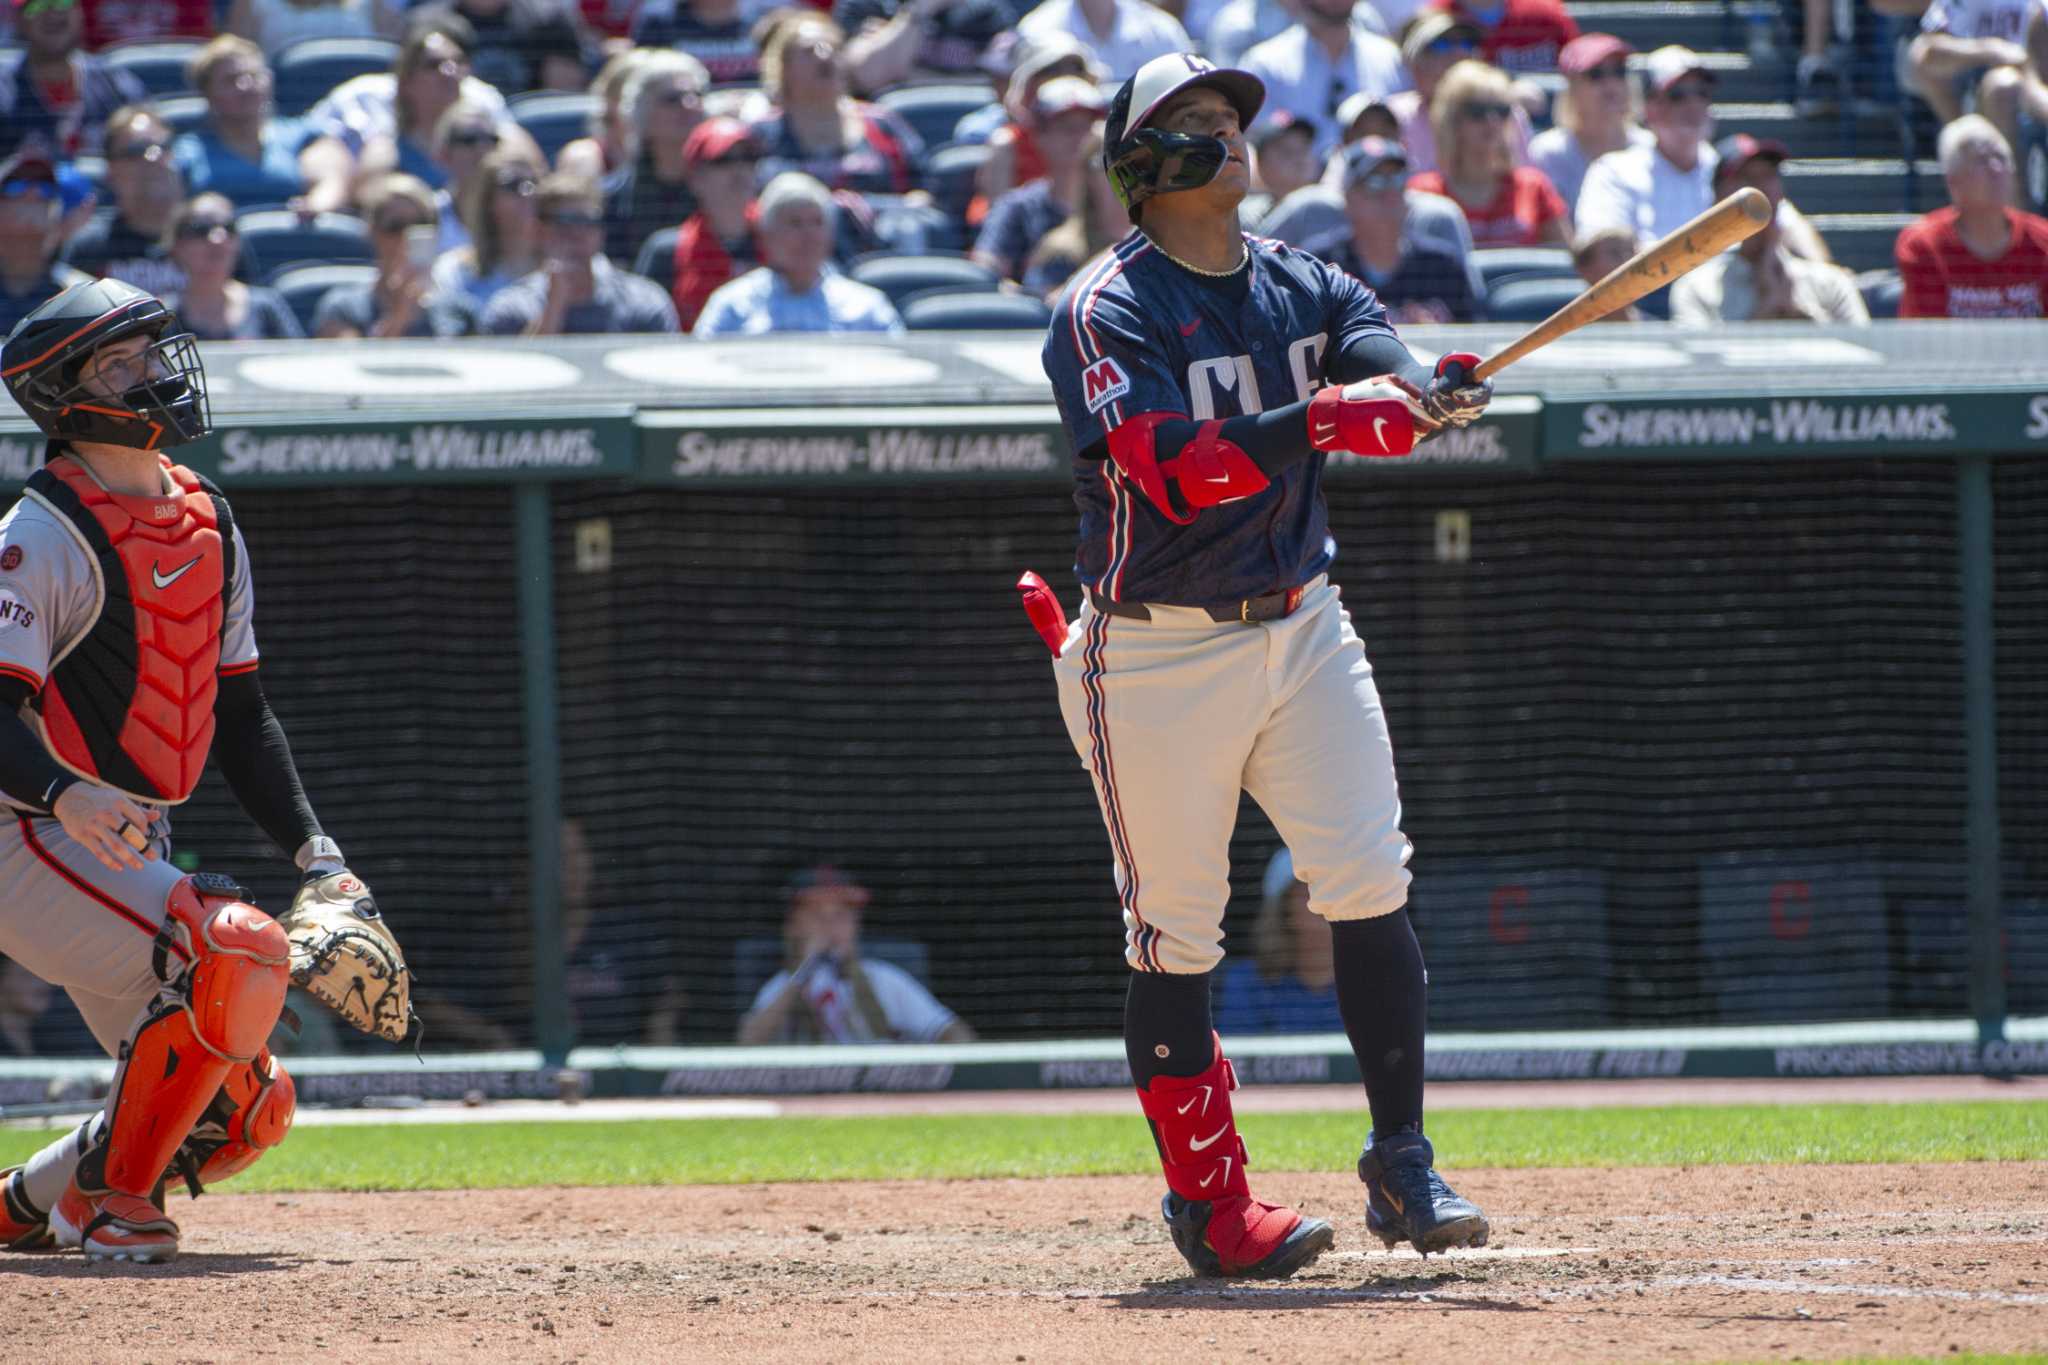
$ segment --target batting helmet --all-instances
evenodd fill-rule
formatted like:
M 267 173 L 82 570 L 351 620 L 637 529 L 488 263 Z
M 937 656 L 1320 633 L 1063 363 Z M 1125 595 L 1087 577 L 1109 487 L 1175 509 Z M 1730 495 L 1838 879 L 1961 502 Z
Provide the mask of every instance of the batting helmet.
M 1120 88 L 1110 105 L 1104 129 L 1104 169 L 1118 199 L 1135 220 L 1140 204 L 1156 195 L 1203 187 L 1218 176 L 1229 153 L 1222 139 L 1206 135 L 1168 132 L 1144 126 L 1163 104 L 1179 92 L 1198 85 L 1216 88 L 1236 108 L 1241 127 L 1249 127 L 1263 104 L 1266 92 L 1262 80 L 1249 72 L 1218 67 L 1194 54 L 1167 54 L 1148 61 Z
M 73 286 L 31 312 L 16 325 L 0 351 L 0 376 L 14 400 L 47 436 L 158 450 L 190 442 L 210 431 L 210 414 L 196 338 L 181 327 L 173 313 L 157 298 L 122 281 L 105 279 Z M 152 338 L 132 381 L 115 394 L 87 384 L 82 375 L 94 352 L 107 344 L 137 335 Z

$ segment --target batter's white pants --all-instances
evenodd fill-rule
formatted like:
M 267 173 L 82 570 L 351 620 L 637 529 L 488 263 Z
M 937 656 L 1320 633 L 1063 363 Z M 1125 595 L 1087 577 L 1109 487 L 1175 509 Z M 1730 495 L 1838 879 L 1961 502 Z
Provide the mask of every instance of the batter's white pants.
M 1258 624 L 1217 623 L 1200 609 L 1149 605 L 1150 621 L 1104 615 L 1085 603 L 1054 666 L 1064 718 L 1076 749 L 1093 780 L 1110 838 L 1129 966 L 1138 971 L 1205 973 L 1222 959 L 1222 918 L 1228 895 L 1228 852 L 1242 788 L 1260 804 L 1290 850 L 1315 912 L 1334 922 L 1388 914 L 1406 905 L 1411 847 L 1404 835 L 1390 737 L 1368 660 L 1335 586 L 1319 576 L 1290 617 Z

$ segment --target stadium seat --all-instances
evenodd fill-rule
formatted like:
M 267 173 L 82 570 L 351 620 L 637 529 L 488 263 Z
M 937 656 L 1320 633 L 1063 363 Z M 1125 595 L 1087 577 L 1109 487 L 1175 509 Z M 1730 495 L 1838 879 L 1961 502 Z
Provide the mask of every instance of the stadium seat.
M 1001 278 L 985 266 L 962 255 L 914 255 L 876 254 L 861 258 L 853 263 L 849 273 L 854 280 L 880 290 L 898 305 L 911 295 L 923 291 L 943 289 L 953 293 L 983 292 L 992 293 L 1000 288 Z
M 1897 318 L 1903 294 L 1903 280 L 1896 269 L 1874 269 L 1856 275 L 1856 282 L 1870 316 L 1873 320 Z
M 338 85 L 357 76 L 392 69 L 399 45 L 386 39 L 363 37 L 324 37 L 303 39 L 285 46 L 273 60 L 275 112 L 288 118 L 303 115 Z
M 136 78 L 150 97 L 190 93 L 186 75 L 187 65 L 204 44 L 196 39 L 154 39 L 110 46 L 99 54 L 102 60 L 115 69 L 125 71 Z
M 784 944 L 780 937 L 752 936 L 740 939 L 735 948 L 733 982 L 739 1010 L 746 1011 L 760 989 L 783 965 Z M 871 937 L 862 935 L 859 946 L 861 958 L 889 963 L 908 972 L 921 983 L 929 986 L 929 951 L 925 944 L 914 940 Z
M 968 205 L 975 192 L 977 176 L 992 154 L 992 148 L 986 143 L 959 143 L 941 146 L 928 153 L 924 167 L 924 183 L 939 208 L 955 221 L 964 220 Z
M 1568 277 L 1530 277 L 1507 280 L 1498 287 L 1489 289 L 1484 305 L 1485 316 L 1490 320 L 1500 322 L 1525 322 L 1540 321 L 1579 295 L 1586 287 L 1574 274 Z
M 1576 277 L 1571 254 L 1566 248 L 1509 246 L 1475 249 L 1472 258 L 1488 291 L 1511 279 Z
M 906 299 L 899 309 L 906 329 L 916 331 L 965 331 L 1026 329 L 1044 332 L 1052 319 L 1051 309 L 1039 298 L 1024 294 L 977 292 L 927 291 Z
M 197 131 L 206 121 L 209 111 L 206 100 L 200 95 L 181 94 L 158 99 L 153 102 L 162 119 L 178 134 Z
M 905 119 L 929 149 L 951 141 L 955 126 L 963 116 L 991 103 L 995 98 L 992 87 L 986 84 L 904 85 L 884 91 L 876 97 L 878 103 Z
M 266 281 L 282 295 L 304 330 L 310 335 L 313 327 L 313 318 L 320 303 L 329 290 L 337 286 L 369 283 L 377 277 L 375 265 L 358 264 L 306 264 L 290 265 L 273 272 Z
M 367 227 L 360 219 L 336 213 L 321 213 L 307 223 L 291 210 L 258 210 L 240 214 L 235 222 L 243 242 L 245 259 L 252 263 L 253 277 L 266 279 L 284 265 L 299 263 L 368 263 L 374 259 Z
M 551 166 L 561 149 L 571 141 L 588 134 L 592 115 L 598 111 L 598 100 L 586 92 L 541 91 L 516 96 L 509 103 L 509 110 L 514 120 L 532 136 Z

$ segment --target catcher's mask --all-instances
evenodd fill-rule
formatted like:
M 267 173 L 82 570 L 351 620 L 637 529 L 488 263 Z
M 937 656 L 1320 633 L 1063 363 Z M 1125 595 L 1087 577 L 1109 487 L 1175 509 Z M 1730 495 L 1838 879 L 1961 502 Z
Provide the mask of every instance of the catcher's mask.
M 33 311 L 16 326 L 0 352 L 0 377 L 19 406 L 51 439 L 76 439 L 158 451 L 195 440 L 210 431 L 210 411 L 197 340 L 159 299 L 126 283 L 109 279 L 74 286 Z M 151 342 L 131 363 L 131 380 L 111 394 L 85 380 L 84 372 L 93 355 L 105 345 L 139 335 Z
M 1220 137 L 1169 132 L 1145 126 L 1165 102 L 1187 88 L 1206 85 L 1221 92 L 1237 111 L 1241 127 L 1249 128 L 1266 95 L 1262 81 L 1250 72 L 1218 67 L 1193 54 L 1167 54 L 1145 63 L 1117 92 L 1108 111 L 1104 132 L 1104 168 L 1114 192 L 1134 221 L 1139 217 L 1140 204 L 1160 194 L 1199 188 L 1214 180 L 1227 160 L 1228 148 Z

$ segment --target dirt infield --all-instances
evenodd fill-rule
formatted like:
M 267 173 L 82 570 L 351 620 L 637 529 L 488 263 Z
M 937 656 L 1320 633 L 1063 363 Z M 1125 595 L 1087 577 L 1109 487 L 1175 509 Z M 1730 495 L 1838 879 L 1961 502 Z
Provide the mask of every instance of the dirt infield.
M 1282 1286 L 1190 1281 L 1152 1214 L 1156 1182 L 1140 1178 L 358 1195 L 216 1195 L 171 1206 L 186 1224 L 186 1255 L 168 1267 L 87 1267 L 74 1255 L 0 1255 L 0 1291 L 14 1339 L 37 1361 L 314 1359 L 927 1361 L 1302 1360 L 1524 1361 L 1779 1359 L 2041 1349 L 2048 1337 L 2048 1163 L 1449 1173 L 1494 1216 L 1495 1247 L 1431 1260 L 1365 1248 L 1358 1184 L 1344 1175 L 1261 1175 L 1260 1187 L 1339 1221 L 1339 1247 L 1304 1275 Z

